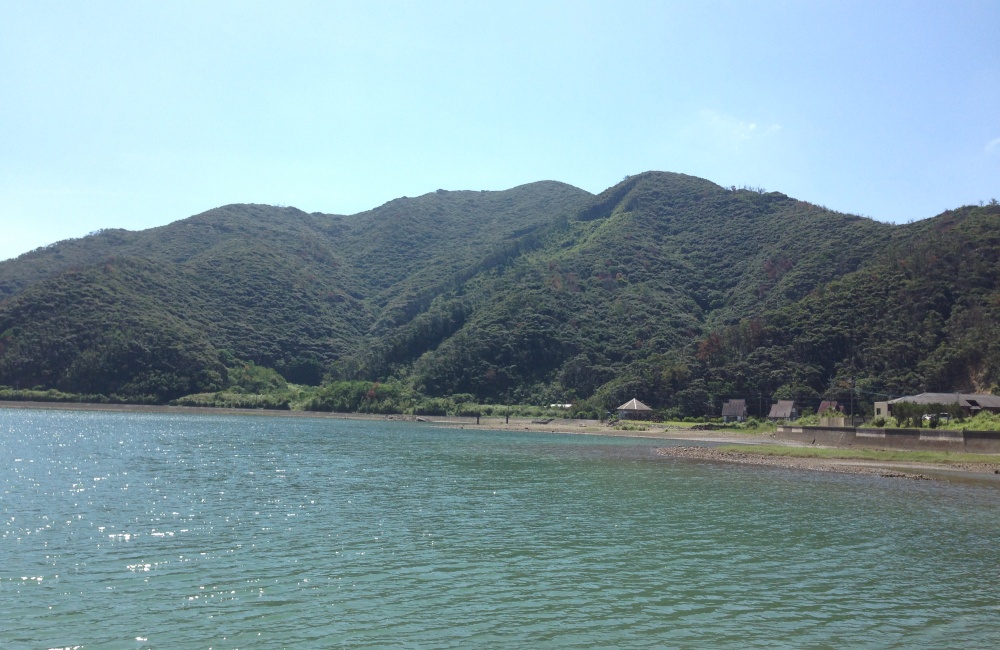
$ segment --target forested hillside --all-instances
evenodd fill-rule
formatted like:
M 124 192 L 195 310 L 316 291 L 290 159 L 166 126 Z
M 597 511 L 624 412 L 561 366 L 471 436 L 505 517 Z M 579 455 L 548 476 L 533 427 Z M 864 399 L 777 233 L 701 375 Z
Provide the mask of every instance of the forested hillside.
M 680 348 L 707 329 L 801 297 L 820 284 L 854 269 L 875 250 L 889 227 L 870 220 L 834 213 L 776 194 L 745 190 L 726 190 L 704 180 L 675 174 L 651 173 L 630 178 L 599 196 L 590 207 L 549 237 L 546 247 L 526 253 L 502 273 L 468 282 L 461 297 L 450 300 L 472 306 L 463 326 L 438 347 L 409 345 L 414 351 L 429 350 L 415 361 L 412 373 L 418 387 L 430 394 L 466 392 L 493 399 L 568 401 L 590 396 L 598 387 L 620 375 L 630 365 L 649 356 Z M 447 315 L 449 301 L 441 300 L 441 310 Z
M 596 197 L 569 185 L 544 181 L 501 192 L 438 192 L 392 202 L 353 216 L 307 214 L 293 208 L 234 204 L 145 232 L 107 231 L 53 245 L 0 264 L 0 387 L 54 389 L 115 400 L 157 402 L 244 385 L 257 368 L 272 369 L 296 385 L 355 380 L 388 382 L 418 395 L 520 403 L 576 402 L 598 411 L 634 397 L 677 415 L 713 414 L 726 397 L 745 397 L 756 411 L 777 397 L 796 398 L 808 405 L 824 398 L 868 400 L 919 390 L 991 389 L 1000 379 L 998 264 L 1000 257 L 1000 206 L 966 207 L 901 227 L 836 212 L 770 191 L 730 188 L 681 174 L 651 172 L 630 177 Z
M 39 387 L 158 402 L 192 392 L 214 391 L 228 384 L 224 360 L 232 358 L 274 368 L 291 381 L 318 385 L 331 363 L 364 347 L 379 323 L 412 316 L 436 293 L 530 244 L 532 232 L 577 210 L 591 195 L 561 183 L 537 183 L 502 192 L 436 192 L 419 198 L 395 200 L 378 209 L 350 217 L 304 213 L 295 209 L 253 205 L 226 206 L 163 227 L 140 232 L 110 231 L 51 245 L 0 265 L 0 385 L 23 388 Z
M 853 395 L 864 403 L 920 392 L 1000 392 L 1000 205 L 955 209 L 932 219 L 899 228 L 888 244 L 861 270 L 817 288 L 800 301 L 713 332 L 701 340 L 693 352 L 692 367 L 713 388 L 711 397 L 771 395 L 815 405 L 821 398 L 849 401 Z

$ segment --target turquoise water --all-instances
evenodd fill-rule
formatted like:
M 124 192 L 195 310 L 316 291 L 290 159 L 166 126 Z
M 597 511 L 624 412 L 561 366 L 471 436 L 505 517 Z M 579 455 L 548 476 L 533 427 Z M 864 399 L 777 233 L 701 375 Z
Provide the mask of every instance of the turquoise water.
M 1000 489 L 986 485 L 901 480 L 654 458 L 650 440 L 441 429 L 418 424 L 320 419 L 0 410 L 0 648 L 632 647 L 838 647 L 1000 647 Z

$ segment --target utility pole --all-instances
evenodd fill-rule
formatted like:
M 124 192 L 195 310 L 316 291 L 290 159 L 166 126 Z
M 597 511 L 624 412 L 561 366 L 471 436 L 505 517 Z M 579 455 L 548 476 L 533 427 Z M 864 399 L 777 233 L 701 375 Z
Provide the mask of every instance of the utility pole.
M 850 387 L 851 391 L 850 396 L 851 422 L 851 426 L 854 426 L 854 401 L 855 383 L 855 379 L 852 377 L 850 381 Z

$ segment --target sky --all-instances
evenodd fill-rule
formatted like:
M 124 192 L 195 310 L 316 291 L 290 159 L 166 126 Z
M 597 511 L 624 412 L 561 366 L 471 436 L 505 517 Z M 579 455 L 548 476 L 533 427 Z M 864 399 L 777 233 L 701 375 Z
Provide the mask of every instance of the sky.
M 266 203 L 334 214 L 355 214 L 399 197 L 448 190 L 500 190 L 535 181 L 556 179 L 597 194 L 629 175 L 653 169 L 691 174 L 725 185 L 760 187 L 841 211 L 899 224 L 1000 196 L 1000 0 L 879 1 L 566 1 L 276 2 L 0 0 L 0 260 L 104 228 L 146 229 L 231 203 Z

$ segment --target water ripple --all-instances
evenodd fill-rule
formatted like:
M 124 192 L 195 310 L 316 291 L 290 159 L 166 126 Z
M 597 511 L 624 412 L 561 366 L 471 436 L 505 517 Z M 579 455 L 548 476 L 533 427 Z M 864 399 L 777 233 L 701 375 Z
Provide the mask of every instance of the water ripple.
M 468 647 L 993 647 L 1000 645 L 1000 496 L 991 488 L 653 459 L 649 441 L 441 430 L 396 423 L 264 418 L 0 410 L 0 452 L 0 646 L 7 647 Z

